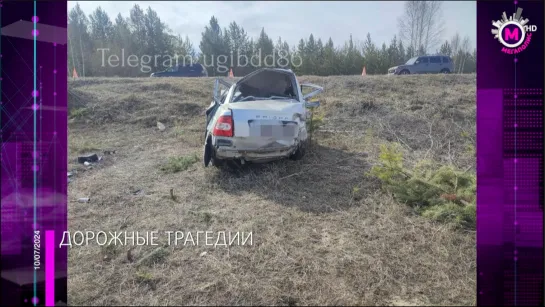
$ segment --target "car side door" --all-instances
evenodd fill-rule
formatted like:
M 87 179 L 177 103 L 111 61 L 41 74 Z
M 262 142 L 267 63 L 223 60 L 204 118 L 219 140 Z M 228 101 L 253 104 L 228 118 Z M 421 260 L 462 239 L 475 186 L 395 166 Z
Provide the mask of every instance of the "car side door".
M 313 110 L 311 110 L 320 106 L 320 102 L 316 100 L 310 100 L 315 96 L 323 92 L 323 87 L 312 84 L 304 83 L 306 84 L 300 84 L 297 80 L 297 85 L 299 89 L 299 93 L 300 101 L 302 104 L 302 108 L 304 111 L 304 122 L 301 123 L 306 133 L 310 133 L 307 130 L 307 121 L 311 118 Z
M 171 77 L 175 76 L 178 72 L 179 68 L 178 66 L 174 66 L 165 71 L 164 77 Z
M 212 123 L 212 119 L 214 118 L 217 111 L 220 107 L 222 105 L 226 102 L 227 97 L 232 88 L 232 84 L 218 78 L 214 82 L 213 100 L 205 112 L 206 118 L 206 122 L 205 137 L 208 132 Z
M 429 60 L 427 56 L 421 56 L 415 61 L 414 68 L 414 73 L 419 74 L 424 74 L 428 73 L 429 67 Z
M 444 69 L 448 69 L 449 73 L 453 73 L 454 71 L 453 65 L 451 60 L 450 57 L 446 56 L 443 56 L 442 59 L 443 67 Z
M 187 66 L 179 66 L 178 71 L 177 71 L 175 76 L 178 77 L 187 77 L 189 73 L 189 67 Z
M 440 56 L 433 56 L 429 57 L 429 73 L 439 73 L 443 68 L 443 66 L 442 61 Z
M 199 77 L 201 73 L 201 70 L 199 66 L 197 66 L 193 65 L 193 66 L 188 67 L 188 72 L 187 76 L 190 77 Z

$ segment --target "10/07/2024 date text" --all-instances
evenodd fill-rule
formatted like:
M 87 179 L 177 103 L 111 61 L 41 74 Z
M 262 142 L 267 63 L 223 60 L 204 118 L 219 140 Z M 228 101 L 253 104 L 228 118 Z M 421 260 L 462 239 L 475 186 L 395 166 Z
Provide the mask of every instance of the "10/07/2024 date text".
M 41 244 L 40 233 L 39 229 L 34 231 L 33 240 L 34 246 L 33 250 L 34 250 L 33 256 L 34 261 L 34 265 L 33 265 L 35 270 L 39 270 L 41 267 L 41 261 L 40 246 Z

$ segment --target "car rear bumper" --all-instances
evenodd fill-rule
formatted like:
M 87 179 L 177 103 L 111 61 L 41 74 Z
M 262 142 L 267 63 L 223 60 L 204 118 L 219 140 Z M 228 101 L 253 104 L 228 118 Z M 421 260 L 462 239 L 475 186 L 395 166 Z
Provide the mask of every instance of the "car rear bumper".
M 259 150 L 255 149 L 251 150 L 236 150 L 224 148 L 221 147 L 216 149 L 216 157 L 223 160 L 234 159 L 243 159 L 247 161 L 267 161 L 287 157 L 293 153 L 295 149 L 291 147 L 273 151 L 267 150 Z
M 284 158 L 290 156 L 296 149 L 298 145 L 285 145 L 277 143 L 267 144 L 256 144 L 253 146 L 244 145 L 240 143 L 234 143 L 234 139 L 228 138 L 216 138 L 213 143 L 214 144 L 215 154 L 216 158 L 224 160 L 233 159 L 243 159 L 247 161 L 267 161 Z

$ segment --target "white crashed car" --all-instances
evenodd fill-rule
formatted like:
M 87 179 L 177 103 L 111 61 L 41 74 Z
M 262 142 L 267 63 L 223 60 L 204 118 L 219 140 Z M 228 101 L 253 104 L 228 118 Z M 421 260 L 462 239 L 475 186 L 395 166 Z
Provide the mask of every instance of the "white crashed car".
M 310 117 L 310 108 L 319 106 L 319 102 L 309 102 L 308 99 L 322 92 L 324 88 L 311 84 L 299 84 L 295 74 L 290 70 L 273 68 L 263 68 L 249 74 L 232 84 L 218 78 L 215 82 L 214 93 L 214 99 L 206 112 L 206 127 L 203 160 L 205 167 L 211 164 L 216 167 L 221 166 L 225 160 L 238 160 L 243 164 L 247 162 L 267 162 L 288 157 L 297 160 L 302 158 L 308 145 L 308 135 L 306 122 Z M 310 93 L 303 95 L 303 87 L 310 87 Z

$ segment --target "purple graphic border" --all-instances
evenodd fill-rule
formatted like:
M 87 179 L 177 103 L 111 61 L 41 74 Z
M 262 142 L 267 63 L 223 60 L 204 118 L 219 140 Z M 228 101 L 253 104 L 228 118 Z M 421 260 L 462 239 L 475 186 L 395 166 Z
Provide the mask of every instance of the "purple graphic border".
M 544 26 L 544 1 L 477 1 L 477 215 L 477 305 L 506 305 L 543 306 L 544 302 L 543 205 L 544 171 L 543 160 L 544 128 L 543 120 Z M 509 18 L 518 8 L 523 8 L 522 16 L 529 19 L 529 24 L 538 26 L 528 47 L 518 54 L 507 54 L 501 51 L 503 47 L 491 32 L 492 22 L 501 19 L 504 11 Z
M 0 26 L 7 29 L 1 36 L 0 54 L 1 134 L 1 196 L 2 216 L 1 291 L 0 295 L 1 305 L 15 306 L 22 305 L 52 305 L 67 301 L 67 247 L 59 248 L 63 233 L 67 228 L 67 52 L 66 44 L 67 1 L 14 1 L 0 2 Z

